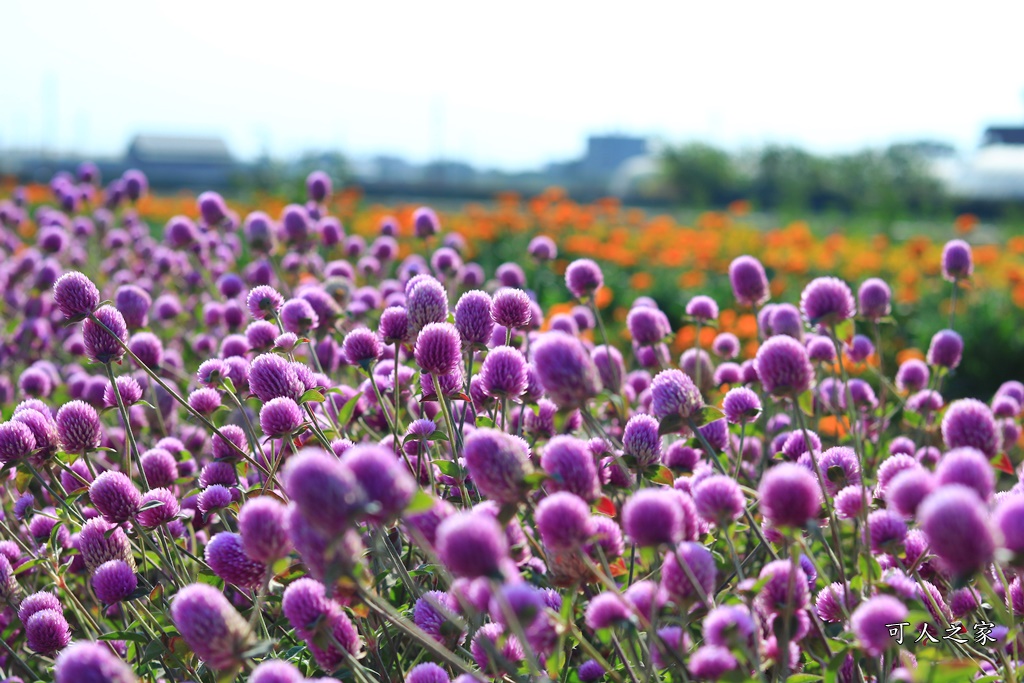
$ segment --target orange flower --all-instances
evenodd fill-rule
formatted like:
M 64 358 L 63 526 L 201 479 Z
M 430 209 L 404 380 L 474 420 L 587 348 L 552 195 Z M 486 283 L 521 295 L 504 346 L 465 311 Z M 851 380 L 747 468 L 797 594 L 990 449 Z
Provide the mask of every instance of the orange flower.
M 957 216 L 954 222 L 954 228 L 958 234 L 966 234 L 972 232 L 976 227 L 979 221 L 978 217 L 972 214 L 966 213 Z
M 653 283 L 653 278 L 649 273 L 641 271 L 634 274 L 630 277 L 630 285 L 633 289 L 644 290 L 650 288 Z

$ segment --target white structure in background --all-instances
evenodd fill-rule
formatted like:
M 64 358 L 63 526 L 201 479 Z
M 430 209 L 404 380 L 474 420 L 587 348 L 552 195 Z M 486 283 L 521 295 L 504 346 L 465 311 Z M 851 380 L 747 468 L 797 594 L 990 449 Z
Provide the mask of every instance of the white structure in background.
M 950 157 L 933 159 L 933 171 L 946 185 L 952 195 L 963 198 L 991 200 L 1024 199 L 1024 127 L 990 127 L 985 130 L 979 148 L 965 157 L 960 158 Z

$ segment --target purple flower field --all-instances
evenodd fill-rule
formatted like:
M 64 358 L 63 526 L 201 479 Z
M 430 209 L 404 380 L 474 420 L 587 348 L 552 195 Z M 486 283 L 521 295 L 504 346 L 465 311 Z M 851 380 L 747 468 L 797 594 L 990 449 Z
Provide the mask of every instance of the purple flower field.
M 578 302 L 572 313 L 549 317 L 533 296 L 533 273 L 554 280 L 555 241 L 537 234 L 524 261 L 487 273 L 464 257 L 435 212 L 422 207 L 407 238 L 385 220 L 374 260 L 323 257 L 346 236 L 323 202 L 333 192 L 326 174 L 311 174 L 306 205 L 288 205 L 278 220 L 258 211 L 239 221 L 216 192 L 199 195 L 193 219 L 178 215 L 154 233 L 133 208 L 148 186 L 139 172 L 128 172 L 100 207 L 65 197 L 96 180 L 87 165 L 77 178 L 55 178 L 52 201 L 29 207 L 21 195 L 0 199 L 0 478 L 0 681 L 57 683 L 383 681 L 760 682 L 1016 681 L 1024 655 L 1024 487 L 1017 470 L 1024 384 L 1010 376 L 994 395 L 947 400 L 942 386 L 967 352 L 998 360 L 998 348 L 965 348 L 956 327 L 971 325 L 969 310 L 935 333 L 925 360 L 877 363 L 878 341 L 893 334 L 890 285 L 876 277 L 852 284 L 831 276 L 811 280 L 797 301 L 774 301 L 758 253 L 739 257 L 729 269 L 733 301 L 688 296 L 686 321 L 672 320 L 645 296 L 633 302 L 620 336 L 594 302 L 605 281 L 600 263 L 584 258 L 569 262 L 561 288 Z M 759 344 L 752 358 L 729 332 L 671 359 L 665 342 L 682 323 L 715 327 L 720 304 L 756 314 Z M 951 299 L 974 275 L 970 245 L 955 239 L 942 252 Z M 30 214 L 38 228 L 29 240 L 18 229 Z

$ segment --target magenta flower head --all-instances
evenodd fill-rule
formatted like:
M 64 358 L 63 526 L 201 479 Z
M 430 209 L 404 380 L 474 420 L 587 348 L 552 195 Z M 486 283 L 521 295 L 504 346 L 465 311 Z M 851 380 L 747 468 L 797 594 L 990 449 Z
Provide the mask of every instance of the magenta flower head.
M 284 298 L 278 291 L 267 285 L 258 285 L 249 292 L 246 303 L 250 313 L 256 320 L 275 319 L 284 303 Z
M 117 289 L 115 297 L 115 306 L 122 314 L 129 329 L 135 330 L 148 325 L 148 313 L 152 304 L 152 299 L 146 291 L 135 285 L 123 285 Z
M 490 397 L 516 400 L 526 391 L 528 380 L 528 369 L 526 360 L 518 349 L 507 346 L 500 346 L 489 351 L 481 367 L 480 374 L 481 382 L 484 392 Z
M 83 525 L 78 537 L 77 547 L 80 552 L 88 570 L 92 571 L 105 562 L 119 558 L 134 567 L 134 561 L 128 539 L 123 529 L 98 517 L 89 520 Z
M 274 398 L 285 397 L 298 400 L 304 392 L 305 386 L 298 375 L 295 366 L 280 355 L 267 353 L 257 356 L 251 363 L 249 369 L 249 390 L 263 402 L 268 402 Z
M 266 436 L 273 438 L 282 438 L 296 433 L 302 424 L 303 418 L 302 410 L 293 399 L 285 397 L 278 397 L 267 402 L 260 410 L 259 418 L 261 429 Z
M 986 566 L 992 560 L 995 544 L 984 504 L 973 489 L 957 484 L 941 487 L 925 499 L 918 509 L 918 519 L 921 530 L 925 533 L 931 550 L 951 573 L 963 578 L 969 577 Z
M 100 298 L 98 289 L 88 277 L 76 271 L 63 274 L 53 285 L 53 299 L 58 308 L 67 319 L 72 321 L 81 319 L 92 313 L 99 304 Z
M 906 524 L 898 513 L 887 509 L 873 511 L 867 516 L 868 530 L 864 538 L 870 537 L 870 545 L 872 552 L 877 554 L 888 553 L 897 553 L 901 550 L 907 535 L 907 528 Z
M 412 498 L 417 488 L 416 483 L 412 476 L 391 450 L 377 445 L 359 444 L 348 450 L 345 454 L 344 463 L 351 471 L 370 502 L 376 508 L 368 515 L 371 520 L 384 525 L 399 516 Z
M 868 337 L 858 334 L 848 343 L 844 344 L 844 349 L 846 354 L 853 363 L 863 363 L 875 352 L 874 345 Z
M 703 295 L 699 295 L 692 298 L 687 304 L 685 309 L 687 315 L 703 323 L 712 322 L 718 319 L 719 313 L 719 308 L 716 302 L 711 297 Z
M 164 353 L 163 344 L 157 336 L 148 332 L 139 332 L 131 336 L 128 342 L 128 346 L 132 353 L 147 367 L 154 370 L 158 369 L 163 361 Z
M 593 597 L 587 607 L 585 614 L 585 624 L 593 631 L 613 627 L 618 624 L 631 621 L 632 613 L 628 604 L 620 594 L 606 591 Z
M 108 383 L 104 392 L 104 403 L 108 406 L 112 407 L 117 405 L 117 396 L 114 391 L 115 385 L 123 403 L 128 406 L 135 404 L 142 398 L 143 389 L 135 378 L 129 375 L 116 377 L 114 386 Z
M 755 392 L 745 387 L 738 387 L 729 390 L 723 400 L 723 408 L 727 422 L 731 424 L 748 424 L 756 421 L 762 410 L 762 406 L 759 398 Z
M 205 550 L 205 560 L 215 574 L 226 582 L 243 589 L 249 589 L 258 587 L 263 579 L 266 571 L 266 565 L 249 558 L 244 552 L 241 538 L 237 533 L 221 532 L 213 536 Z
M 409 324 L 412 332 L 419 332 L 422 328 L 431 323 L 443 323 L 448 317 L 448 302 L 447 293 L 443 285 L 430 275 L 423 274 L 414 277 L 406 283 L 405 293 Z
M 698 680 L 715 681 L 719 680 L 728 673 L 739 668 L 739 662 L 728 648 L 712 645 L 703 645 L 693 652 L 688 663 L 688 668 L 692 675 Z
M 716 523 L 719 527 L 723 527 L 740 517 L 743 513 L 745 501 L 742 491 L 736 481 L 730 477 L 722 475 L 712 475 L 702 480 L 694 487 L 693 496 L 698 513 L 708 522 Z
M 773 526 L 801 528 L 805 527 L 810 520 L 816 518 L 821 504 L 821 491 L 814 474 L 803 466 L 793 463 L 783 463 L 770 469 L 763 475 L 759 488 L 759 500 L 762 514 Z
M 613 393 L 620 393 L 626 374 L 624 360 L 620 351 L 613 346 L 600 345 L 594 347 L 591 353 L 591 357 L 597 369 L 603 388 Z
M 492 316 L 492 300 L 485 292 L 478 290 L 471 290 L 461 296 L 454 311 L 454 324 L 460 335 L 464 347 L 484 347 L 490 339 L 494 326 L 494 320 Z
M 925 388 L 929 384 L 930 372 L 928 366 L 922 361 L 918 359 L 909 359 L 901 364 L 898 369 L 895 380 L 896 385 L 899 390 L 910 393 L 916 392 Z
M 941 426 L 942 435 L 947 448 L 952 449 L 968 446 L 979 450 L 988 458 L 994 457 L 1000 449 L 1001 434 L 989 406 L 976 399 L 959 399 L 950 404 L 943 418 Z
M 98 599 L 105 605 L 112 605 L 127 599 L 135 590 L 137 586 L 137 577 L 133 567 L 121 560 L 111 560 L 100 565 L 92 575 L 91 582 L 94 591 Z
M 191 584 L 178 591 L 171 603 L 171 618 L 183 638 L 197 656 L 210 668 L 219 671 L 230 669 L 242 664 L 245 653 L 256 640 L 247 622 L 235 609 L 220 591 L 208 584 Z
M 417 339 L 414 351 L 415 360 L 423 372 L 433 375 L 445 375 L 453 373 L 460 364 L 461 360 L 461 341 L 457 329 L 450 323 L 440 323 L 432 322 L 422 328 Z
M 415 233 L 417 237 L 425 239 L 439 233 L 441 228 L 438 216 L 433 209 L 426 207 L 420 207 L 414 211 L 412 219 Z
M 718 334 L 713 341 L 712 346 L 712 351 L 721 358 L 729 360 L 736 358 L 739 354 L 740 350 L 740 343 L 738 338 L 733 334 L 728 332 L 724 332 Z
M 906 606 L 896 598 L 888 595 L 878 595 L 862 603 L 851 615 L 851 628 L 865 650 L 873 657 L 878 657 L 887 650 L 896 646 L 896 642 L 890 635 L 890 626 L 894 624 L 898 625 L 906 621 L 909 612 Z
M 323 171 L 318 170 L 310 173 L 306 179 L 307 196 L 312 202 L 321 203 L 332 194 L 332 182 L 330 177 Z
M 136 683 L 137 679 L 130 667 L 114 655 L 108 644 L 86 641 L 78 641 L 65 648 L 57 658 L 54 669 L 54 683 Z
M 811 326 L 819 326 L 830 327 L 853 317 L 856 311 L 854 298 L 847 284 L 838 278 L 832 277 L 820 277 L 811 281 L 804 289 L 801 295 L 800 308 L 805 318 Z
M 888 284 L 880 278 L 869 278 L 862 283 L 858 290 L 858 309 L 860 316 L 869 320 L 876 321 L 890 314 L 892 293 Z
M 583 499 L 571 493 L 563 491 L 551 494 L 542 500 L 537 507 L 535 517 L 537 528 L 545 545 L 555 551 L 568 551 L 582 546 L 593 533 L 589 507 Z
M 973 489 L 982 501 L 988 501 L 995 489 L 995 474 L 985 455 L 976 449 L 969 447 L 959 447 L 947 452 L 940 461 L 936 470 L 936 478 L 939 485 L 960 484 Z
M 71 629 L 62 612 L 54 609 L 43 609 L 33 614 L 25 622 L 25 635 L 27 647 L 38 654 L 49 656 L 64 649 L 71 641 Z
M 528 248 L 528 253 L 536 260 L 540 262 L 545 262 L 550 261 L 556 258 L 558 253 L 557 245 L 551 238 L 545 235 L 539 235 L 531 239 Z
M 637 490 L 626 502 L 622 511 L 623 528 L 635 544 L 644 547 L 677 543 L 685 538 L 685 510 L 679 501 L 680 494 L 668 488 L 650 488 Z
M 474 485 L 487 498 L 502 503 L 516 503 L 522 500 L 528 490 L 525 477 L 531 471 L 529 449 L 523 440 L 495 429 L 483 428 L 474 431 L 466 437 L 463 452 L 467 469 Z
M 551 479 L 546 485 L 551 491 L 566 491 L 574 494 L 587 501 L 594 502 L 600 495 L 600 480 L 595 462 L 586 442 L 571 436 L 559 435 L 551 439 L 545 447 L 541 460 L 541 466 Z
M 112 306 L 105 305 L 98 308 L 94 314 L 95 320 L 91 317 L 84 320 L 82 333 L 87 356 L 91 361 L 106 364 L 120 361 L 125 352 L 116 340 L 126 344 L 128 340 L 127 327 L 124 319 L 120 312 Z
M 960 364 L 963 350 L 963 339 L 958 333 L 952 330 L 945 329 L 939 331 L 932 337 L 926 357 L 928 364 L 933 366 L 954 369 Z
M 199 237 L 199 232 L 194 222 L 186 216 L 179 215 L 169 219 L 164 228 L 164 238 L 168 246 L 174 249 L 185 249 L 193 247 L 196 243 Z
M 217 390 L 203 387 L 190 393 L 187 401 L 190 408 L 202 415 L 207 416 L 211 415 L 222 406 L 220 394 Z
M 155 528 L 172 520 L 177 516 L 180 510 L 180 505 L 175 495 L 166 488 L 154 488 L 143 494 L 139 511 L 136 515 L 136 520 L 143 527 L 149 529 Z M 146 506 L 158 500 L 161 505 Z
M 914 468 L 899 472 L 889 483 L 885 495 L 887 507 L 908 518 L 915 516 L 918 508 L 925 498 L 933 492 L 938 485 L 933 475 L 923 468 Z
M 428 662 L 424 662 L 413 667 L 408 673 L 405 679 L 405 683 L 450 683 L 451 679 L 443 668 L 436 664 Z
M 941 263 L 943 278 L 950 282 L 954 282 L 970 278 L 973 272 L 972 250 L 969 244 L 962 240 L 955 239 L 946 243 L 943 249 Z
M 392 345 L 398 343 L 403 343 L 409 340 L 410 332 L 409 327 L 408 314 L 405 308 L 400 306 L 390 306 L 384 310 L 381 314 L 378 330 L 380 336 L 384 343 Z
M 1014 556 L 1011 563 L 1015 566 L 1020 566 L 1022 558 L 1024 558 L 1024 495 L 1008 495 L 999 502 L 994 512 L 992 519 L 994 527 L 1000 531 L 1002 538 L 1002 547 L 1012 552 Z
M 650 415 L 638 414 L 630 418 L 625 427 L 623 435 L 623 448 L 624 454 L 633 458 L 639 468 L 646 468 L 658 462 L 661 457 L 661 437 L 659 433 L 659 422 Z
M 714 557 L 704 546 L 694 542 L 683 542 L 666 552 L 662 568 L 662 587 L 678 604 L 687 605 L 692 602 L 706 603 L 707 597 L 713 594 L 715 579 L 717 572 Z M 683 569 L 681 563 L 685 564 L 689 571 Z M 696 581 L 696 585 L 690 578 L 691 574 Z
M 704 406 L 700 391 L 689 376 L 681 370 L 673 369 L 667 369 L 656 375 L 651 384 L 652 403 L 651 407 L 652 415 L 662 421 L 671 416 L 677 416 L 685 421 L 697 417 Z
M 524 658 L 524 652 L 522 646 L 514 635 L 508 634 L 504 640 L 504 644 L 499 646 L 504 630 L 500 624 L 494 623 L 488 623 L 479 629 L 474 637 L 470 646 L 470 650 L 474 660 L 478 667 L 493 679 L 501 678 L 503 673 L 510 673 L 514 672 L 518 662 Z M 504 662 L 510 663 L 514 669 L 506 672 Z M 492 652 L 501 655 L 500 660 L 492 656 Z M 484 645 L 485 640 L 489 645 Z
M 747 648 L 755 646 L 757 637 L 757 626 L 748 609 L 744 606 L 732 605 L 724 605 L 711 610 L 704 619 L 702 623 L 702 629 L 705 641 L 714 646 L 728 648 L 732 647 Z
M 505 287 L 498 290 L 494 295 L 491 308 L 491 315 L 495 324 L 511 329 L 518 329 L 528 327 L 531 321 L 531 301 L 523 290 L 509 287 Z
M 413 620 L 415 624 L 439 642 L 444 643 L 459 639 L 464 635 L 452 620 L 461 610 L 458 600 L 450 593 L 439 591 L 428 591 L 416 600 L 413 610 Z
M 292 547 L 288 531 L 287 507 L 276 499 L 269 496 L 260 496 L 249 500 L 240 508 L 238 516 L 238 528 L 241 538 L 243 551 L 248 558 L 257 562 L 269 565 L 287 556 Z
M 733 260 L 729 267 L 729 278 L 735 298 L 740 305 L 758 306 L 766 302 L 770 297 L 767 275 L 762 264 L 755 257 L 744 255 Z
M 316 448 L 307 448 L 290 457 L 283 470 L 283 478 L 285 490 L 305 519 L 322 532 L 336 534 L 348 529 L 365 507 L 366 496 L 350 469 L 336 457 Z
M 787 336 L 774 336 L 765 341 L 760 347 L 755 358 L 755 367 L 765 390 L 772 395 L 792 398 L 798 396 L 809 389 L 814 376 L 814 371 L 809 359 L 806 348 L 799 341 Z
M 502 563 L 508 556 L 508 544 L 504 532 L 493 515 L 480 511 L 464 511 L 453 514 L 441 522 L 437 527 L 436 546 L 438 556 L 447 568 L 456 576 L 470 578 L 499 576 Z
M 570 263 L 565 272 L 565 281 L 570 292 L 578 299 L 583 299 L 592 295 L 603 286 L 603 274 L 599 265 L 591 259 L 577 259 Z
M 36 447 L 36 439 L 31 429 L 22 422 L 13 420 L 9 422 L 0 423 L 0 463 L 6 464 L 19 461 L 28 457 Z
M 595 364 L 579 339 L 561 332 L 549 332 L 540 336 L 532 349 L 533 360 L 539 380 L 549 398 L 563 410 L 581 407 L 590 399 L 597 395 L 601 387 L 600 379 Z
M 641 346 L 649 346 L 660 343 L 671 331 L 667 316 L 661 311 L 652 307 L 633 307 L 628 313 L 626 321 L 627 327 L 634 342 Z
M 284 303 L 280 310 L 280 319 L 285 330 L 294 334 L 302 336 L 308 335 L 320 325 L 319 317 L 311 304 L 305 298 L 293 298 Z
M 268 659 L 259 664 L 252 672 L 249 678 L 249 683 L 302 683 L 306 680 L 294 665 L 287 661 Z
M 142 496 L 130 478 L 123 473 L 115 471 L 108 471 L 97 476 L 90 486 L 89 493 L 90 500 L 95 508 L 102 514 L 104 518 L 113 523 L 120 523 L 130 520 L 138 510 L 141 505 Z
M 381 341 L 375 333 L 364 327 L 360 327 L 353 330 L 346 335 L 341 349 L 349 363 L 367 369 L 378 361 L 382 354 Z

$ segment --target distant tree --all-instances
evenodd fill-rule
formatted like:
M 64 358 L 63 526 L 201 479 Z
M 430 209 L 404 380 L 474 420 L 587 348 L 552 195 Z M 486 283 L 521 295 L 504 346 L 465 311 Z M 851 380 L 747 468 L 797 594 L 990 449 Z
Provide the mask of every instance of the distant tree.
M 730 201 L 739 195 L 741 176 L 734 161 L 727 152 L 704 143 L 693 142 L 677 147 L 668 147 L 663 151 L 662 161 L 667 184 L 674 198 L 684 204 L 695 206 L 707 206 Z

